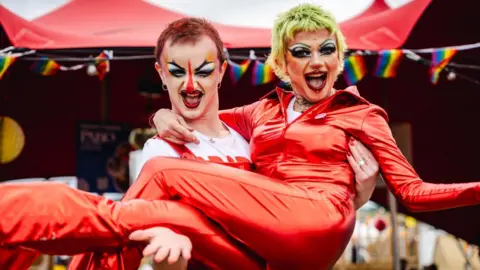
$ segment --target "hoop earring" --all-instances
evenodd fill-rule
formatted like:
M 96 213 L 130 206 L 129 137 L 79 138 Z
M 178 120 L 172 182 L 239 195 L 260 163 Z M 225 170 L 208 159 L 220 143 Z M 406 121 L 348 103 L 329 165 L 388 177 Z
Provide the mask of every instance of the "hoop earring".
M 168 89 L 166 85 L 164 84 L 162 84 L 162 88 L 164 91 L 168 91 Z
M 221 83 L 218 83 L 217 88 L 220 89 L 221 87 Z

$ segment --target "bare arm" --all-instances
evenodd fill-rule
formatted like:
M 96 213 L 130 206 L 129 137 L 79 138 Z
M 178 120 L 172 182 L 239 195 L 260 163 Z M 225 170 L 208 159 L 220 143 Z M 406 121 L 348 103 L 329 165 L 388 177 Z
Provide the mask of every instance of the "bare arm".
M 160 138 L 178 144 L 183 144 L 191 142 L 198 143 L 198 139 L 192 134 L 193 129 L 187 124 L 182 116 L 176 114 L 172 111 L 168 109 L 160 109 L 155 114 L 151 120 L 151 125 L 155 127 Z M 220 111 L 219 114 L 220 119 L 227 125 L 243 136 L 246 140 L 250 139 L 256 114 L 255 116 L 255 110 L 260 102 L 256 102 L 251 104 L 230 109 Z

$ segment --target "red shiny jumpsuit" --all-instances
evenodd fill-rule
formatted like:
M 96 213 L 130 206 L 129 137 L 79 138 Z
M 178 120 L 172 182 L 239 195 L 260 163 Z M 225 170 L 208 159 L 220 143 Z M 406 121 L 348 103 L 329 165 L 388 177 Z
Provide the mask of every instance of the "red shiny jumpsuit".
M 293 97 L 292 93 L 277 89 L 275 94 L 253 104 L 223 112 L 221 119 L 251 141 L 252 159 L 257 171 L 263 175 L 194 161 L 163 158 L 153 159 L 146 164 L 138 181 L 145 182 L 144 189 L 159 189 L 163 191 L 161 199 L 177 200 L 182 204 L 191 205 L 219 224 L 231 236 L 244 244 L 267 261 L 269 269 L 329 269 L 342 253 L 353 231 L 355 218 L 353 202 L 354 192 L 354 175 L 346 159 L 349 137 L 353 136 L 368 146 L 379 163 L 388 187 L 407 208 L 413 211 L 430 211 L 476 204 L 480 203 L 480 183 L 440 185 L 424 183 L 418 176 L 397 147 L 387 123 L 386 112 L 349 91 L 340 91 L 312 107 L 291 123 L 286 122 L 286 107 Z M 81 204 L 71 207 L 78 208 L 77 216 L 84 216 L 86 221 L 104 216 L 101 207 L 88 207 Z M 158 220 L 158 225 L 176 223 L 169 209 L 157 209 L 166 211 L 162 220 Z M 133 229 L 126 214 L 120 220 L 129 222 L 121 228 L 128 232 Z M 144 211 L 138 218 L 149 220 L 151 215 L 158 213 Z M 72 231 L 72 237 L 90 237 L 84 232 Z M 92 232 L 91 237 L 100 237 L 98 233 Z M 120 215 L 129 208 L 120 208 Z
M 129 237 L 127 233 L 122 235 L 121 229 L 107 235 L 97 235 L 91 245 L 80 244 L 82 240 L 78 233 L 73 239 L 65 234 L 45 239 L 45 233 L 52 235 L 47 231 L 34 232 L 34 228 L 42 223 L 39 219 L 38 212 L 28 214 L 32 210 L 21 211 L 26 205 L 22 204 L 19 211 L 3 208 L 16 216 L 5 222 L 0 222 L 2 226 L 16 224 L 18 228 L 10 229 L 8 238 L 0 235 L 0 242 L 9 243 L 6 247 L 11 249 L 0 249 L 0 266 L 18 270 L 28 269 L 38 255 L 37 251 L 20 248 L 20 246 L 37 249 L 47 254 L 73 254 L 89 251 L 103 251 L 99 253 L 88 253 L 75 256 L 68 269 L 138 269 L 142 256 L 143 244 L 122 244 L 121 238 Z M 181 231 L 189 237 L 193 244 L 194 248 L 191 259 L 188 264 L 188 270 L 216 269 L 257 270 L 265 269 L 265 262 L 239 242 L 235 241 L 218 226 L 209 220 L 197 210 L 187 205 L 180 205 L 173 202 L 160 202 L 156 205 L 146 205 L 144 201 L 138 201 L 138 209 L 145 211 L 155 211 L 160 214 L 165 212 L 165 207 L 183 218 L 171 218 L 179 222 L 165 225 L 177 231 Z M 36 192 L 32 194 L 32 186 L 12 185 L 0 186 L 0 194 L 9 194 L 8 198 L 0 199 L 0 205 L 13 204 L 28 195 L 36 206 L 35 202 L 45 201 L 45 195 L 64 206 L 60 215 L 50 216 L 50 220 L 55 220 L 57 226 L 63 226 L 59 222 L 66 217 L 65 211 L 74 211 L 79 208 L 91 206 L 90 194 L 73 190 L 62 184 L 45 185 L 45 183 L 34 184 Z M 74 220 L 68 219 L 67 231 L 76 226 L 80 230 L 84 230 L 94 226 L 96 232 L 111 230 L 110 224 L 116 223 L 115 214 L 103 214 L 104 219 L 94 219 L 85 224 L 81 219 Z M 155 189 L 145 189 L 143 184 L 139 183 L 130 188 L 122 201 L 141 198 L 146 200 L 158 197 Z M 204 160 L 196 157 L 186 146 L 169 143 L 174 150 L 183 158 L 194 160 Z M 215 159 L 214 163 L 249 171 L 252 165 L 249 161 L 223 162 L 219 159 Z M 93 205 L 99 210 L 107 204 L 111 206 L 116 203 L 94 196 L 103 202 Z M 53 208 L 44 205 L 47 215 L 51 214 Z M 134 222 L 133 226 L 140 226 L 145 219 Z M 130 213 L 137 216 L 138 212 L 135 207 Z M 115 234 L 119 234 L 118 242 L 114 240 Z M 78 208 L 68 208 L 74 204 Z M 48 224 L 42 228 L 49 230 Z M 154 214 L 152 220 L 158 219 Z M 38 239 L 41 241 L 24 241 Z M 116 224 L 120 228 L 124 224 Z M 1 232 L 6 230 L 3 226 Z M 86 201 L 84 195 L 88 196 Z

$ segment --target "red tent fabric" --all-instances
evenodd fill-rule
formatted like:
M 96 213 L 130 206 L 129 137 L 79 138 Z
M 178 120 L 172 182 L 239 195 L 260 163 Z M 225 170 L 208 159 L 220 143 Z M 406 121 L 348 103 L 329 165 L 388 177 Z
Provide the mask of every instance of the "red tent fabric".
M 67 4 L 39 18 L 29 21 L 22 19 L 4 7 L 0 5 L 0 20 L 10 40 L 15 47 L 38 49 L 82 48 L 101 47 L 153 47 L 158 35 L 166 24 L 185 15 L 178 13 L 138 0 L 104 0 L 100 1 L 82 0 L 73 0 Z M 395 9 L 391 9 L 381 0 L 377 0 L 362 14 L 342 23 L 341 26 L 347 38 L 347 42 L 350 48 L 375 50 L 397 48 L 403 45 L 413 27 L 431 0 L 415 0 L 405 5 Z M 239 27 L 220 24 L 215 24 L 228 48 L 268 48 L 270 44 L 270 29 L 247 27 Z

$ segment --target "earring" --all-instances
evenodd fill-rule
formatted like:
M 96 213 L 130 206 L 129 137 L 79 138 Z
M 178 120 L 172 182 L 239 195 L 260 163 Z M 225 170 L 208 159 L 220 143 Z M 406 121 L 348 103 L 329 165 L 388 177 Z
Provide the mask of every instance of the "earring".
M 217 88 L 220 89 L 221 87 L 221 83 L 218 83 Z
M 168 91 L 168 89 L 166 85 L 167 84 L 162 84 L 162 88 L 164 91 Z

